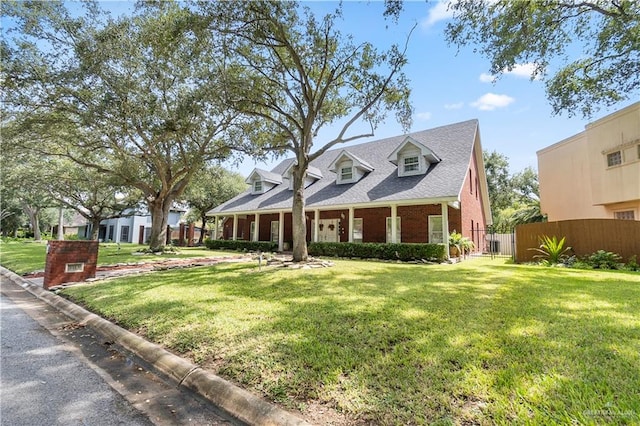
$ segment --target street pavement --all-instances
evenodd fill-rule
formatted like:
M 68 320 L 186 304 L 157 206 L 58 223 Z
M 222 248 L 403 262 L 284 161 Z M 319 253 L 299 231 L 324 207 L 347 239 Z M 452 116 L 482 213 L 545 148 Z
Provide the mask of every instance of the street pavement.
M 0 316 L 0 425 L 35 425 L 227 425 L 240 423 L 215 407 L 208 401 L 187 389 L 180 388 L 149 370 L 141 360 L 104 338 L 94 330 L 76 323 L 1 275 Z

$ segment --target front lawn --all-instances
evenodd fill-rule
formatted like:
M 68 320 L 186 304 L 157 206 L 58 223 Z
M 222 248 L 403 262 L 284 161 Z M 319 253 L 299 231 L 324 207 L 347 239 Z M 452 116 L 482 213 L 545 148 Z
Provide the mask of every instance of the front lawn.
M 98 266 L 103 265 L 165 259 L 170 258 L 182 258 L 230 255 L 230 253 L 209 250 L 203 247 L 179 247 L 177 253 L 167 253 L 162 255 L 148 254 L 135 254 L 133 253 L 149 246 L 123 243 L 119 245 L 115 243 L 100 243 L 98 257 Z M 18 274 L 23 274 L 36 271 L 41 271 L 45 269 L 46 253 L 46 241 L 40 242 L 29 242 L 13 241 L 0 243 L 0 264 Z
M 305 270 L 266 269 L 259 273 L 255 264 L 221 264 L 214 267 L 164 272 L 68 288 L 63 293 L 105 316 L 286 407 L 302 410 L 303 415 L 318 414 L 319 409 L 342 412 L 350 423 L 398 424 L 573 424 L 636 424 L 640 419 L 640 274 L 627 272 L 589 271 L 506 264 L 501 260 L 477 259 L 454 265 L 433 266 L 337 260 L 334 268 Z

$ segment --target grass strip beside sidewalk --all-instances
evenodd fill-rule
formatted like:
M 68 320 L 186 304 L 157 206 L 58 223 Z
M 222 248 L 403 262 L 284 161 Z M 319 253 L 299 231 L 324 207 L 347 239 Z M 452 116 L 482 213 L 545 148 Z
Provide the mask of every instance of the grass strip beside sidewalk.
M 456 423 L 603 423 L 632 424 L 640 421 L 640 274 L 625 272 L 590 271 L 515 265 L 481 259 L 454 265 L 413 265 L 339 260 L 333 268 L 304 270 L 264 269 L 260 272 L 255 264 L 222 264 L 215 267 L 163 272 L 64 289 L 63 294 L 112 320 L 288 408 L 298 408 L 304 413 L 317 406 L 343 413 L 349 421 L 383 424 Z

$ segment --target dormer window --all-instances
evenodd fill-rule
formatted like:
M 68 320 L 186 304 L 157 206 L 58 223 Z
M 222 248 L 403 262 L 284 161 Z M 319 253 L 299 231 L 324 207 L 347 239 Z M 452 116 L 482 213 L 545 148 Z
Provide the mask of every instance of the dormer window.
M 353 178 L 353 168 L 354 167 L 350 166 L 349 167 L 345 167 L 341 168 L 340 179 L 342 181 L 351 181 Z
M 322 172 L 317 168 L 313 166 L 309 165 L 307 169 L 307 175 L 305 179 L 304 188 L 306 188 L 314 183 L 319 180 L 323 178 Z M 298 162 L 294 160 L 290 164 L 285 170 L 283 174 L 284 178 L 288 179 L 289 183 L 289 190 L 293 190 L 293 168 Z
M 245 181 L 245 182 L 251 186 L 251 193 L 255 195 L 264 193 L 276 186 L 282 183 L 282 176 L 275 173 L 270 172 L 259 169 L 256 168 L 249 176 Z
M 411 138 L 406 138 L 388 157 L 389 161 L 398 166 L 398 177 L 426 174 L 431 164 L 438 163 L 442 160 L 430 149 L 421 143 Z
M 419 170 L 419 157 L 417 156 L 410 156 L 412 157 L 408 157 L 404 158 L 404 171 L 405 173 L 409 173 L 414 172 Z
M 338 155 L 334 161 L 329 165 L 329 170 L 337 174 L 336 183 L 339 184 L 344 184 L 355 183 L 365 176 L 366 173 L 374 170 L 370 164 L 346 150 L 342 150 Z

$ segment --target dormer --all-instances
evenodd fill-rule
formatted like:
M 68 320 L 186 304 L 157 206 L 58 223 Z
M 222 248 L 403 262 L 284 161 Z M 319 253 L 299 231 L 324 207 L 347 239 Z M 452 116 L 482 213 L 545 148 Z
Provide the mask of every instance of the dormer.
M 336 183 L 339 184 L 345 184 L 358 182 L 366 173 L 375 170 L 370 164 L 351 153 L 346 150 L 342 150 L 330 165 L 329 170 L 337 174 Z
M 308 166 L 306 180 L 305 178 L 304 188 L 306 188 L 318 180 L 323 178 L 321 171 L 317 168 L 312 166 Z M 289 180 L 289 190 L 293 190 L 293 178 L 292 174 L 293 170 L 293 166 L 297 164 L 297 161 L 292 161 L 291 163 L 283 173 L 283 177 Z
M 282 176 L 275 173 L 270 172 L 256 168 L 252 172 L 245 181 L 247 184 L 251 185 L 251 193 L 255 195 L 256 194 L 262 194 L 266 192 L 276 186 L 282 183 Z
M 433 151 L 421 143 L 409 137 L 408 137 L 386 158 L 398 167 L 398 177 L 418 175 L 426 173 L 431 164 L 439 163 L 441 160 Z

